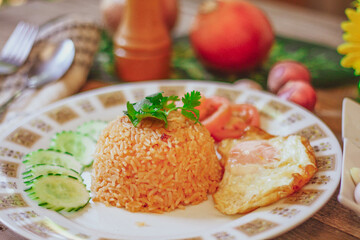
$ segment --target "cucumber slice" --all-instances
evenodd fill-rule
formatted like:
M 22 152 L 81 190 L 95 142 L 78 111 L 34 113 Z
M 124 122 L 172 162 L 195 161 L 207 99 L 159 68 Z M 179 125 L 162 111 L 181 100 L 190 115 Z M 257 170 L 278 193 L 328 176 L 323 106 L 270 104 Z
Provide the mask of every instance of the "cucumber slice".
M 26 191 L 31 199 L 37 201 L 39 206 L 57 211 L 68 211 L 66 212 L 77 211 L 86 206 L 90 200 L 90 194 L 85 185 L 78 179 L 74 177 L 65 175 L 58 174 L 56 175 L 41 175 L 30 181 L 30 187 L 24 190 Z
M 86 134 L 90 136 L 97 141 L 102 132 L 102 131 L 108 124 L 108 122 L 100 120 L 93 120 L 86 122 L 81 125 L 77 128 L 77 131 L 83 134 Z
M 72 176 L 81 180 L 83 180 L 82 179 L 79 173 L 72 169 L 69 169 L 58 165 L 42 164 L 38 164 L 31 166 L 28 170 L 22 173 L 24 177 L 22 178 L 27 181 L 35 178 L 41 175 L 49 175 L 60 174 L 65 175 Z M 27 182 L 24 183 L 27 184 Z
M 90 137 L 81 133 L 72 131 L 64 131 L 56 134 L 51 140 L 50 147 L 59 150 L 63 152 L 67 152 L 71 154 L 84 166 L 90 166 L 93 161 L 93 155 L 95 151 L 96 142 Z
M 34 165 L 41 164 L 46 164 L 62 166 L 66 168 L 75 170 L 77 172 L 81 173 L 83 169 L 83 166 L 77 161 L 75 157 L 67 153 L 62 152 L 58 150 L 51 149 L 43 150 L 45 149 L 40 149 L 30 153 L 25 156 L 23 162 L 26 166 L 27 169 Z

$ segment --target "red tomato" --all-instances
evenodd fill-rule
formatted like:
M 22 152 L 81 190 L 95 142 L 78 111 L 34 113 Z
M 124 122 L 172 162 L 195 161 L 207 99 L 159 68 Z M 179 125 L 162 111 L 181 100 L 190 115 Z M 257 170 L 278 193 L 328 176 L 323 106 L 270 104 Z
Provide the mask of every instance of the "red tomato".
M 258 111 L 256 107 L 250 104 L 236 104 L 231 106 L 232 113 L 233 119 L 237 119 L 238 121 L 242 120 L 243 121 L 248 125 L 253 126 L 260 127 L 260 116 Z
M 231 116 L 230 102 L 226 98 L 220 97 L 211 97 L 213 98 L 209 98 L 205 99 L 203 107 L 206 109 L 204 118 L 201 122 L 209 131 L 211 133 L 216 132 L 219 128 L 220 127 L 225 125 L 229 120 Z
M 249 126 L 253 126 L 260 127 L 260 118 L 259 114 L 257 110 L 253 105 L 247 104 L 235 104 L 231 105 L 229 101 L 225 98 L 216 96 L 209 98 L 201 97 L 201 104 L 196 108 L 199 110 L 201 123 L 205 126 L 216 141 L 220 141 L 227 138 L 237 138 L 242 136 L 245 130 Z
M 274 41 L 274 34 L 270 22 L 263 12 L 253 4 L 243 0 L 216 0 L 212 1 L 205 1 L 196 17 L 195 21 L 190 30 L 190 40 L 195 52 L 204 65 L 219 71 L 230 72 L 243 72 L 251 70 L 260 65 L 266 59 Z
M 223 127 L 218 127 L 215 131 L 211 132 L 212 135 L 216 141 L 220 141 L 224 139 L 231 138 L 239 138 L 244 134 L 245 130 L 248 126 L 253 126 L 260 127 L 260 116 L 257 110 L 253 105 L 247 104 L 237 104 L 235 105 L 231 105 L 230 109 L 232 114 L 230 119 Z
M 207 104 L 207 98 L 206 98 L 203 96 L 201 96 L 200 103 L 200 105 L 194 108 L 198 110 L 199 110 L 199 121 L 201 121 L 205 119 L 209 114 L 209 110 Z
M 317 99 L 316 92 L 314 88 L 308 83 L 300 81 L 288 81 L 285 85 L 281 87 L 277 94 L 280 98 L 288 100 L 293 102 L 306 108 L 311 111 L 313 111 L 315 107 Z
M 231 116 L 230 102 L 226 98 L 214 96 L 216 97 L 206 98 L 199 107 L 200 115 L 202 116 L 203 120 L 201 120 L 201 122 L 209 131 L 211 133 L 216 132 L 219 127 L 220 126 L 224 126 L 229 120 Z
M 312 82 L 311 81 L 311 75 L 309 71 L 306 66 L 298 62 L 290 60 L 285 60 L 287 61 L 281 61 L 275 64 L 271 69 L 268 76 L 267 85 L 269 90 L 274 93 L 277 93 L 281 87 L 285 85 L 288 81 L 302 81 L 308 83 Z

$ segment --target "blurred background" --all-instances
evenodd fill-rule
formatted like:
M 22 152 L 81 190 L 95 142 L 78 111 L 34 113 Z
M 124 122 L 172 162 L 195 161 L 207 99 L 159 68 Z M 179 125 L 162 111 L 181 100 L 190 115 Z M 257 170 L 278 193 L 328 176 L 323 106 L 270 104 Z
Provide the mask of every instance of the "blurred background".
M 299 6 L 316 10 L 326 13 L 340 16 L 345 18 L 344 11 L 345 8 L 352 6 L 352 2 L 355 0 L 304 0 L 270 0 L 268 1 L 275 2 L 279 2 L 291 4 Z
M 278 2 L 290 4 L 312 9 L 320 11 L 329 14 L 341 16 L 345 18 L 344 13 L 344 9 L 352 5 L 353 0 L 298 0 L 267 0 L 270 2 Z M 21 5 L 30 1 L 38 1 L 36 0 L 0 0 L 0 6 L 3 5 L 14 5 L 12 6 Z M 53 0 L 48 0 L 51 1 L 55 1 Z

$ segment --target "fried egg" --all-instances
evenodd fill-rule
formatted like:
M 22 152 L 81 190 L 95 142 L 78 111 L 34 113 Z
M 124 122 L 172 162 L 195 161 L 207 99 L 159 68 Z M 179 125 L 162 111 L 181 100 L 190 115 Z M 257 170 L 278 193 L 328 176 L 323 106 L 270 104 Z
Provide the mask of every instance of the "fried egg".
M 222 213 L 227 214 L 247 213 L 257 208 L 271 204 L 295 192 L 308 182 L 317 170 L 314 152 L 307 139 L 303 137 L 295 135 L 285 136 L 273 136 L 258 128 L 251 127 L 241 139 L 229 139 L 221 141 L 218 147 L 218 151 L 222 157 L 221 161 L 225 169 L 224 175 L 217 191 L 213 196 L 216 208 Z

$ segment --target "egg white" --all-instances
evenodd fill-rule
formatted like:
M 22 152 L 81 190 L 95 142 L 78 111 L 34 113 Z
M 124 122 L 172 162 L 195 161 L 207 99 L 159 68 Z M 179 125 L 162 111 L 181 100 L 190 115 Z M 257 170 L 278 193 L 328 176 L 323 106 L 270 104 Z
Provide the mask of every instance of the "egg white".
M 225 164 L 225 172 L 217 192 L 213 195 L 217 209 L 226 214 L 244 213 L 265 205 L 271 204 L 281 198 L 285 197 L 294 192 L 297 188 L 294 186 L 296 178 L 306 178 L 305 181 L 310 180 L 309 175 L 305 167 L 312 166 L 310 169 L 316 169 L 315 159 L 313 153 L 308 149 L 309 145 L 304 145 L 304 138 L 295 135 L 286 137 L 275 137 L 265 140 L 268 146 L 270 145 L 276 153 L 274 157 L 271 161 L 256 161 L 252 163 L 242 163 L 240 158 L 237 163 L 229 155 L 227 161 L 232 164 Z M 236 148 L 236 144 L 232 144 L 232 148 Z M 256 153 L 261 155 L 261 150 Z M 245 148 L 241 151 L 247 151 Z

